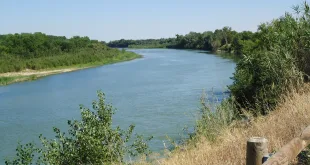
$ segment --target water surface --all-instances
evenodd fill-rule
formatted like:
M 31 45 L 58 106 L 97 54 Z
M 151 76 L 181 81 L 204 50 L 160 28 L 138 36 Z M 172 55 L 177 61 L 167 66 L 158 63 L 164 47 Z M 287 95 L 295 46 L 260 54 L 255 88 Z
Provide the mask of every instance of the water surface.
M 221 100 L 223 91 L 227 90 L 226 86 L 232 83 L 231 76 L 234 71 L 235 63 L 227 59 L 223 59 L 218 56 L 197 51 L 165 49 L 133 49 L 131 50 L 144 56 L 144 58 L 126 62 L 109 65 L 67 73 L 45 77 L 36 81 L 19 83 L 6 86 L 0 87 L 0 160 L 5 157 L 14 153 L 18 141 L 26 142 L 37 141 L 40 133 L 48 137 L 53 137 L 52 128 L 54 126 L 64 129 L 68 119 L 79 119 L 80 115 L 79 105 L 81 104 L 90 107 L 91 103 L 96 97 L 96 90 L 102 90 L 106 95 L 107 99 L 117 110 L 113 120 L 113 125 L 119 125 L 125 130 L 131 123 L 136 125 L 136 132 L 148 136 L 153 135 L 154 138 L 151 143 L 151 149 L 158 152 L 164 148 L 163 143 L 166 139 L 166 134 L 174 139 L 180 139 L 180 134 L 185 126 L 194 126 L 199 105 L 199 99 L 204 88 L 207 92 L 213 90 Z

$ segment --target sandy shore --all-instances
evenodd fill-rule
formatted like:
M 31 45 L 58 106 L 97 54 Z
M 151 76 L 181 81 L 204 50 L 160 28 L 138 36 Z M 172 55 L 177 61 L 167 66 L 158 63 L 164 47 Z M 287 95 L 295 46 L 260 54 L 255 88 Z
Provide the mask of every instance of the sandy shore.
M 19 72 L 12 72 L 4 73 L 0 73 L 0 77 L 8 77 L 25 76 L 31 76 L 36 75 L 34 76 L 39 76 L 39 77 L 48 75 L 61 73 L 75 71 L 73 70 L 84 69 L 82 68 L 67 68 L 65 69 L 48 70 L 44 71 L 29 70 L 29 69 Z
M 79 68 L 78 67 L 74 68 L 69 68 L 50 70 L 37 70 L 39 71 L 34 70 L 30 70 L 28 69 L 20 72 L 16 72 L 0 73 L 0 78 L 4 78 L 8 78 L 8 79 L 1 82 L 1 79 L 0 80 L 0 86 L 4 85 L 8 85 L 14 83 L 26 81 L 30 81 L 38 79 L 38 78 L 50 75 L 57 74 L 74 71 L 77 70 L 88 68 L 89 67 L 84 67 Z

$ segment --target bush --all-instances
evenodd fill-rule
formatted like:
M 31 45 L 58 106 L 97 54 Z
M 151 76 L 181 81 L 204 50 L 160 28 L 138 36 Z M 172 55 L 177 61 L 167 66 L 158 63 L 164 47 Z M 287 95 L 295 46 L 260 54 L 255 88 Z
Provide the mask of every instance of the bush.
M 295 60 L 288 54 L 274 50 L 274 51 L 258 53 L 250 56 L 246 56 L 237 64 L 236 71 L 233 78 L 234 82 L 229 88 L 231 91 L 232 95 L 238 104 L 239 108 L 246 108 L 256 114 L 267 114 L 270 109 L 274 108 L 280 96 L 290 89 L 298 89 L 302 83 L 303 79 L 302 74 L 295 65 L 294 62 Z
M 14 78 L 12 77 L 6 77 L 2 76 L 4 77 L 0 77 L 0 85 L 7 85 L 8 83 L 9 82 L 14 80 Z
M 310 55 L 309 51 L 310 39 L 310 10 L 309 6 L 306 2 L 301 6 L 294 7 L 296 14 L 295 16 L 287 13 L 282 17 L 271 22 L 260 25 L 259 30 L 257 34 L 258 40 L 254 50 L 250 50 L 247 55 L 237 64 L 236 71 L 233 77 L 234 83 L 229 88 L 231 91 L 238 104 L 239 108 L 246 108 L 255 113 L 266 114 L 276 106 L 281 96 L 291 89 L 298 89 L 304 80 L 307 80 L 310 73 Z
M 41 142 L 43 147 L 41 148 L 35 146 L 31 143 L 24 145 L 26 146 L 19 145 L 17 148 L 16 158 L 12 160 L 7 160 L 5 164 L 31 164 L 35 162 L 39 163 L 60 165 L 75 164 L 107 164 L 124 162 L 124 157 L 126 153 L 136 157 L 139 154 L 149 154 L 150 152 L 148 149 L 147 141 L 151 139 L 144 140 L 141 135 L 137 135 L 132 144 L 128 144 L 133 134 L 134 126 L 130 125 L 126 131 L 121 129 L 120 127 L 112 128 L 112 115 L 114 114 L 114 110 L 112 106 L 105 103 L 105 98 L 103 92 L 98 92 L 98 101 L 93 101 L 93 111 L 85 107 L 81 106 L 81 114 L 82 118 L 81 121 L 75 120 L 73 121 L 69 120 L 68 124 L 70 128 L 67 135 L 56 128 L 53 129 L 56 134 L 55 139 L 48 139 L 40 135 Z M 35 155 L 38 155 L 38 159 L 34 161 Z

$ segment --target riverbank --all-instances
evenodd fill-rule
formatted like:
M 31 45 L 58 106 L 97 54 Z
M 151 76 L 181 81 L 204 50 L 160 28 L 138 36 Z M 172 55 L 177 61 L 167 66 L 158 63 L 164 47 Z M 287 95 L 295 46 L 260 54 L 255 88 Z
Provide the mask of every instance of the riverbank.
M 243 56 L 242 55 L 238 55 L 233 53 L 222 51 L 218 51 L 214 52 L 206 50 L 198 49 L 182 49 L 174 48 L 160 47 L 156 48 L 158 47 L 143 47 L 143 45 L 140 47 L 129 47 L 125 49 L 170 49 L 181 50 L 198 51 L 202 51 L 199 53 L 202 53 L 216 55 L 222 58 L 227 59 L 233 60 L 233 61 L 237 63 L 240 59 L 242 59 Z M 119 49 L 121 49 L 120 47 Z
M 18 72 L 16 72 L 0 73 L 0 86 L 7 85 L 19 82 L 30 81 L 36 80 L 36 79 L 51 75 L 75 71 L 83 69 L 91 68 L 115 63 L 128 61 L 133 60 L 138 58 L 142 58 L 142 56 L 134 53 L 130 53 L 130 55 L 126 56 L 121 56 L 120 58 L 104 59 L 106 60 L 91 63 L 83 64 L 68 66 L 59 67 L 47 69 L 39 70 L 34 70 L 28 69 Z
M 256 118 L 252 118 L 246 122 L 244 121 L 236 121 L 228 127 L 219 131 L 219 135 L 214 142 L 201 137 L 199 141 L 193 144 L 191 143 L 185 146 L 180 146 L 175 150 L 167 153 L 168 158 L 160 159 L 155 161 L 160 164 L 167 165 L 194 165 L 198 164 L 227 165 L 236 165 L 245 164 L 246 158 L 246 142 L 251 137 L 264 137 L 268 139 L 269 151 L 271 153 L 276 151 L 292 139 L 300 134 L 304 128 L 310 125 L 310 90 L 310 86 L 308 83 L 301 92 L 293 92 L 280 103 L 273 112 L 266 116 L 260 116 Z M 140 162 L 136 164 L 149 164 L 147 163 Z

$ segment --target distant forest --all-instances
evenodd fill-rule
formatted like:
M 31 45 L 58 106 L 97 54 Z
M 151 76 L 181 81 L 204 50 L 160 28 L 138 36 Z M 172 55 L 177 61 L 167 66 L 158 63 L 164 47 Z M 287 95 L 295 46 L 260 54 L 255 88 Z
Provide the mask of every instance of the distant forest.
M 175 38 L 150 39 L 136 40 L 127 40 L 123 39 L 110 42 L 106 44 L 111 47 L 126 48 L 165 48 L 188 49 L 197 49 L 210 51 L 214 52 L 219 51 L 223 51 L 240 55 L 245 54 L 253 50 L 258 43 L 259 39 L 257 34 L 250 31 L 246 31 L 240 32 L 235 31 L 230 27 L 223 27 L 225 28 L 215 30 L 214 32 L 208 31 L 201 33 L 195 32 L 191 32 L 185 35 L 179 35 L 177 34 Z

